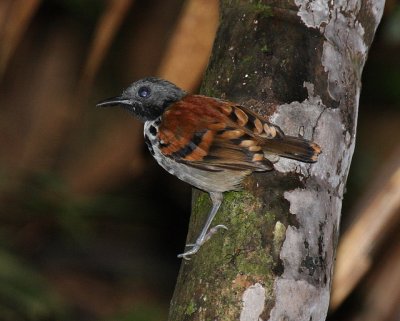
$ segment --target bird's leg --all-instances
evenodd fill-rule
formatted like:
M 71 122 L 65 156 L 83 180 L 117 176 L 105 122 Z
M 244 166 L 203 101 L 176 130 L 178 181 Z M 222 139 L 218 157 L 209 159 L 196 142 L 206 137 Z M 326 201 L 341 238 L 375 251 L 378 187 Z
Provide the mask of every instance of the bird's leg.
M 227 229 L 227 227 L 223 225 L 218 225 L 214 227 L 209 230 L 209 228 L 222 202 L 223 198 L 223 194 L 220 192 L 211 192 L 209 193 L 212 203 L 212 208 L 209 214 L 205 224 L 199 236 L 194 244 L 188 244 L 185 246 L 189 246 L 192 248 L 187 251 L 183 253 L 178 255 L 179 258 L 183 258 L 188 260 L 189 258 L 188 256 L 195 254 L 206 241 L 209 240 L 212 235 L 216 233 L 219 228 Z

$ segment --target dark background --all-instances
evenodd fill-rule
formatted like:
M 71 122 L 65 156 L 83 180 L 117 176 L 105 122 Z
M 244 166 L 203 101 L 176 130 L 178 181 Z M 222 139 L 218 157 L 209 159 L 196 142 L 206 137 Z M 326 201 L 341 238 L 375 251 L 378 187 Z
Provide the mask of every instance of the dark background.
M 25 320 L 165 320 L 180 262 L 175 256 L 183 250 L 190 212 L 190 187 L 164 172 L 155 162 L 147 151 L 142 138 L 142 125 L 121 110 L 99 110 L 94 107 L 97 101 L 117 94 L 131 82 L 141 77 L 152 75 L 164 76 L 193 93 L 199 88 L 216 25 L 216 2 L 209 0 L 186 1 L 182 0 L 122 1 L 61 0 L 57 1 L 4 1 L 0 6 L 0 320 L 14 321 Z M 400 128 L 400 5 L 395 1 L 388 1 L 383 20 L 365 66 L 360 104 L 357 144 L 343 206 L 342 230 L 346 230 L 358 213 L 354 209 L 364 194 L 399 150 Z M 374 268 L 391 256 L 390 264 L 400 265 L 400 255 L 392 255 L 392 244 L 399 244 L 399 220 L 395 220 L 378 252 L 375 264 L 361 284 L 332 316 L 331 320 L 355 320 L 365 303 L 365 294 L 374 286 L 367 283 L 379 271 Z M 107 40 L 98 36 L 105 35 L 111 21 L 118 25 Z M 399 308 L 381 320 L 399 320 Z M 400 292 L 393 293 L 400 303 Z M 184 31 L 194 29 L 196 35 Z M 186 13 L 190 19 L 181 21 Z

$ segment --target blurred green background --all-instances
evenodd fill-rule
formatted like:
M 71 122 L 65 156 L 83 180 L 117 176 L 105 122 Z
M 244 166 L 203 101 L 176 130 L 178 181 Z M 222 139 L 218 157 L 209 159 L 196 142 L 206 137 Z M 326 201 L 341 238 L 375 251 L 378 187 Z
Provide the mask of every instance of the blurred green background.
M 183 250 L 190 212 L 190 188 L 165 172 L 157 165 L 144 146 L 141 124 L 122 111 L 97 110 L 94 106 L 97 101 L 117 94 L 133 80 L 150 75 L 163 76 L 190 91 L 197 91 L 206 65 L 217 23 L 217 2 L 213 0 L 116 0 L 112 1 L 68 0 L 1 0 L 0 6 L 0 320 L 9 321 L 32 320 L 119 320 L 124 321 L 165 320 L 180 262 L 175 255 Z M 389 1 L 364 71 L 358 130 L 358 139 L 343 207 L 343 230 L 353 221 L 352 209 L 387 161 L 399 149 L 400 129 L 400 3 Z M 355 306 L 362 301 L 362 295 L 356 293 L 332 316 L 332 320 L 350 320 Z

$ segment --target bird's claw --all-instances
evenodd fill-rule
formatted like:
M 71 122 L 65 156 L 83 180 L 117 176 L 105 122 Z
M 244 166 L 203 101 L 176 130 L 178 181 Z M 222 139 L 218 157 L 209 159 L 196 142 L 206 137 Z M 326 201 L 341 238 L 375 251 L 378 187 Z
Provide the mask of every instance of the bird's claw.
M 223 229 L 228 230 L 228 229 L 225 225 L 219 224 L 221 225 L 217 225 L 211 228 L 210 229 L 205 236 L 204 239 L 203 243 L 204 243 L 210 239 L 213 235 L 217 233 L 218 229 Z
M 196 253 L 197 253 L 201 246 L 201 244 L 194 243 L 196 244 L 188 244 L 184 246 L 187 247 L 192 247 L 192 248 L 177 256 L 178 258 L 182 258 L 186 260 L 190 260 L 192 258 L 188 257 Z
M 211 238 L 211 236 L 215 234 L 219 229 L 223 229 L 228 230 L 228 229 L 225 225 L 219 224 L 221 225 L 217 225 L 210 229 L 207 233 L 202 239 L 198 239 L 195 243 L 190 243 L 185 245 L 185 247 L 190 247 L 192 248 L 188 250 L 183 253 L 182 253 L 177 256 L 178 258 L 182 258 L 186 260 L 190 260 L 192 258 L 188 257 L 190 256 L 198 252 L 198 251 L 203 244 Z

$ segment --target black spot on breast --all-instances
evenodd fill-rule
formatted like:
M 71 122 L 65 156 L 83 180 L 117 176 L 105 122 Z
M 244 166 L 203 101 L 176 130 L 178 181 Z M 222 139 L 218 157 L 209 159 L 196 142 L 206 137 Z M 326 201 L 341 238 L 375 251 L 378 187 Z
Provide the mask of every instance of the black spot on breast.
M 157 134 L 157 128 L 155 126 L 151 125 L 149 128 L 150 133 L 154 136 L 158 135 Z

